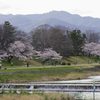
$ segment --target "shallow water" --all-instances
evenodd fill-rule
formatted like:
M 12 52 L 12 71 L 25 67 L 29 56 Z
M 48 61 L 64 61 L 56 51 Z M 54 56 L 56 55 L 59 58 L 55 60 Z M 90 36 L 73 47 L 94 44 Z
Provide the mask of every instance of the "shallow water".
M 59 84 L 63 83 L 61 84 L 67 84 L 65 83 L 69 84 L 67 83 L 74 84 L 83 84 L 81 83 L 85 84 L 83 83 L 89 84 L 87 83 L 93 84 L 93 82 L 97 83 L 98 85 L 100 82 L 100 76 L 91 76 L 89 77 L 88 78 L 88 79 L 77 80 L 73 80 L 61 81 L 50 81 L 36 82 L 30 82 L 33 83 L 41 83 L 41 84 L 45 83 L 50 84 L 48 83 L 53 84 L 54 83 L 55 85 L 55 83 Z
M 95 93 L 91 92 L 67 92 L 67 94 L 74 96 L 75 100 L 100 100 L 100 93 L 98 92 Z
M 80 85 L 88 84 L 92 84 L 93 85 L 95 81 L 95 86 L 100 84 L 100 76 L 91 76 L 89 77 L 87 78 L 89 79 L 75 80 L 61 81 L 51 81 L 37 82 L 31 82 L 33 83 L 46 84 L 82 84 Z M 75 99 L 80 100 L 100 100 L 100 92 L 65 92 L 68 94 L 74 96 Z

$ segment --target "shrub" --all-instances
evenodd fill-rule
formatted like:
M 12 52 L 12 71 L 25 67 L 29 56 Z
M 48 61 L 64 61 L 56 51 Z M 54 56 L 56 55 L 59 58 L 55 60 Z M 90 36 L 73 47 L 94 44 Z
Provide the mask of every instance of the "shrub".
M 46 100 L 48 100 L 48 96 L 46 94 L 45 99 Z
M 66 65 L 66 63 L 64 62 L 62 62 L 62 65 Z
M 4 94 L 5 92 L 4 86 L 3 88 L 2 86 L 1 94 Z
M 70 100 L 70 98 L 68 94 L 67 96 L 67 100 Z
M 13 94 L 17 94 L 17 90 L 15 90 L 17 89 L 13 90 Z
M 38 91 L 40 92 L 37 94 L 42 95 L 44 94 L 44 91 Z
M 67 65 L 71 65 L 71 63 L 67 63 Z
M 11 95 L 12 91 L 11 87 L 10 86 L 9 92 Z
M 61 100 L 66 100 L 62 94 L 61 96 Z

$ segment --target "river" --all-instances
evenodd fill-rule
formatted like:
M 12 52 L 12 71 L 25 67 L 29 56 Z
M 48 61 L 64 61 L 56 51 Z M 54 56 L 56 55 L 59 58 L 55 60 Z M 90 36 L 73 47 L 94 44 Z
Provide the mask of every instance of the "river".
M 8 89 L 8 91 L 11 86 L 12 90 L 14 88 L 18 88 L 18 90 L 21 86 L 22 87 L 27 90 L 30 91 L 37 90 L 41 90 L 47 92 L 55 92 L 64 93 L 74 96 L 75 100 L 100 100 L 100 76 L 92 76 L 90 77 L 86 78 L 88 79 L 76 80 L 60 81 L 52 81 L 36 82 L 31 82 L 27 84 L 10 84 L 12 83 L 8 84 L 0 84 L 1 89 L 0 87 L 1 91 L 2 90 L 2 86 L 6 89 Z
M 93 87 L 93 91 L 91 92 L 64 92 L 64 93 L 74 96 L 75 99 L 80 100 L 100 100 L 100 92 L 95 92 L 96 90 L 96 88 L 94 92 L 94 87 L 98 85 L 100 85 L 100 76 L 91 76 L 89 77 L 87 78 L 89 79 L 75 80 L 61 81 L 52 81 L 38 82 L 31 82 L 34 84 L 69 84 L 78 85 L 79 84 L 84 85 L 88 84 L 86 85 L 93 85 L 91 86 L 96 85 Z M 100 88 L 99 89 L 100 91 Z

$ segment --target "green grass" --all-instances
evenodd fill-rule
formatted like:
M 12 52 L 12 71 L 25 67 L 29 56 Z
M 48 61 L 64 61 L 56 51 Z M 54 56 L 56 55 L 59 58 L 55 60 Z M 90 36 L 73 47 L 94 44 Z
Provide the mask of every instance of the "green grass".
M 25 61 L 20 61 L 15 58 L 14 58 L 10 61 L 13 62 L 14 67 L 13 65 L 12 67 L 10 63 L 8 63 L 7 59 L 6 59 L 0 63 L 4 66 L 3 67 L 11 68 L 10 67 L 12 68 L 21 67 L 22 67 L 22 66 L 27 64 L 28 61 L 30 67 L 35 67 L 44 66 L 48 66 L 46 65 L 42 65 L 41 63 L 42 61 L 38 59 L 34 59 L 36 58 L 34 56 L 32 60 L 28 59 Z M 67 63 L 71 63 L 71 65 L 75 64 L 73 63 L 77 61 L 79 65 L 80 64 L 88 64 L 88 60 L 89 61 L 93 63 L 97 63 L 99 60 L 96 59 L 96 57 L 92 57 L 82 56 L 72 56 L 70 57 L 66 58 L 68 57 L 63 57 L 63 59 L 59 60 L 53 60 L 53 62 L 57 62 L 55 61 L 60 62 L 65 62 L 67 65 Z M 51 64 L 50 60 L 49 63 Z
M 7 58 L 5 62 L 5 60 L 1 62 L 3 66 L 1 70 L 0 68 L 0 72 L 4 72 L 17 71 L 27 71 L 42 70 L 49 70 L 64 69 L 71 69 L 80 68 L 84 68 L 93 67 L 98 64 L 97 62 L 95 63 L 96 57 L 92 57 L 82 56 L 73 56 L 75 57 L 71 56 L 73 57 L 67 57 L 69 58 L 64 57 L 61 61 L 60 59 L 59 62 L 63 62 L 68 63 L 68 62 L 72 64 L 70 66 L 66 65 L 62 66 L 64 65 L 53 66 L 52 68 L 52 65 L 49 65 L 49 68 L 48 65 L 43 65 L 40 63 L 41 61 L 37 59 L 36 60 L 33 56 L 33 60 L 28 59 L 25 61 L 20 61 L 15 58 L 14 58 L 10 61 L 14 63 L 14 66 L 11 66 L 10 63 L 7 62 Z M 22 65 L 26 65 L 28 61 L 29 65 L 29 68 L 28 68 L 25 66 Z M 92 64 L 90 65 L 88 65 L 88 61 L 88 60 L 92 62 Z M 79 63 L 76 65 L 74 65 L 74 61 L 76 61 Z M 4 69 L 6 66 L 7 70 L 4 70 Z M 92 65 L 94 62 L 95 65 Z M 54 62 L 56 61 L 55 59 Z M 86 63 L 87 65 L 85 65 Z M 38 68 L 39 67 L 41 68 Z M 13 69 L 10 69 L 11 68 Z
M 62 66 L 52 67 L 48 67 L 34 68 L 35 67 L 31 68 L 25 68 L 27 67 L 23 68 L 18 68 L 20 69 L 16 68 L 12 69 L 8 68 L 7 70 L 2 69 L 4 68 L 0 69 L 0 72 L 20 72 L 18 71 L 23 72 L 32 71 L 36 71 L 41 70 L 39 71 L 48 70 L 53 70 L 51 71 L 56 70 L 70 69 L 77 69 L 84 68 L 88 68 L 88 65 L 85 65 L 81 66 L 83 65 L 79 66 L 77 65 L 75 66 L 71 65 L 73 66 L 69 66 L 65 65 L 67 66 Z M 90 65 L 90 67 L 94 67 L 94 65 Z
M 13 66 L 11 66 L 11 62 L 10 64 L 7 59 L 3 60 L 1 63 L 3 67 L 8 67 L 6 68 L 12 67 L 10 68 L 16 67 L 14 68 L 19 67 L 20 67 L 27 64 L 27 62 L 28 62 L 30 66 L 39 66 L 43 65 L 39 62 L 34 60 L 35 59 L 32 60 L 28 59 L 25 61 L 20 61 L 15 58 L 14 58 L 10 61 L 13 62 Z
M 67 57 L 62 57 L 64 58 L 60 61 L 64 62 L 68 63 L 68 62 L 72 64 L 75 64 L 73 63 L 77 61 L 79 65 L 80 64 L 87 64 L 88 62 L 89 61 L 93 63 L 97 62 L 96 63 L 99 61 L 100 61 L 100 59 L 98 60 L 97 61 L 96 57 L 92 57 L 84 56 L 73 56 L 69 57 L 65 58 Z
M 63 77 L 69 74 L 70 73 L 72 72 L 66 72 L 58 73 L 60 72 L 56 72 L 51 74 L 50 73 L 38 74 L 39 73 L 35 74 L 28 74 L 30 73 L 26 74 L 8 74 L 0 75 L 0 83 L 4 83 L 13 82 L 25 82 L 35 80 L 41 80 L 41 78 L 46 76 L 46 77 L 50 78 L 48 77 L 55 77 L 62 76 Z M 78 71 L 77 73 L 79 73 Z
M 97 60 L 95 63 L 96 57 L 92 57 L 80 56 L 76 56 L 72 57 L 74 56 L 67 58 L 65 57 L 61 60 L 53 60 L 53 62 L 57 62 L 56 61 L 60 62 L 71 63 L 71 65 L 70 66 L 66 65 L 59 65 L 55 66 L 49 65 L 42 65 L 40 60 L 38 59 L 33 58 L 33 60 L 28 59 L 25 61 L 19 61 L 15 58 L 14 58 L 10 61 L 14 63 L 14 66 L 11 66 L 10 63 L 7 62 L 7 58 L 6 60 L 1 62 L 3 66 L 0 70 L 0 72 L 21 72 L 20 74 L 16 73 L 18 74 L 5 74 L 5 73 L 2 75 L 0 75 L 0 82 L 3 83 L 5 82 L 6 83 L 15 81 L 13 82 L 29 81 L 37 79 L 36 80 L 40 79 L 38 80 L 41 80 L 42 77 L 47 77 L 45 78 L 53 77 L 51 78 L 56 77 L 60 77 L 58 76 L 62 77 L 66 76 L 72 72 L 64 72 L 62 71 L 72 69 L 73 71 L 74 72 L 80 74 L 85 72 L 81 70 L 79 71 L 74 71 L 74 69 L 88 68 L 93 67 L 100 64 L 96 63 L 100 60 Z M 33 74 L 29 72 L 32 71 L 37 71 L 37 73 Z M 28 61 L 29 65 L 29 67 L 24 66 L 22 65 L 26 65 Z M 76 65 L 74 65 L 75 60 L 76 61 L 79 63 Z M 88 64 L 88 60 L 92 62 L 92 64 Z M 4 70 L 5 66 L 7 69 L 8 70 Z M 38 71 L 42 72 L 43 73 L 38 73 Z M 51 71 L 52 73 L 52 74 L 48 72 Z M 24 74 L 21 73 L 24 72 Z
M 50 78 L 48 77 L 60 77 L 58 76 L 62 77 L 66 76 L 72 72 L 72 71 L 70 72 L 63 72 L 65 68 L 66 71 L 69 69 L 73 69 L 73 73 L 74 72 L 80 74 L 85 72 L 81 70 L 79 71 L 74 71 L 75 68 L 80 68 L 78 69 L 82 68 L 86 68 L 83 66 L 64 66 L 66 67 L 62 66 L 64 67 L 57 67 L 43 68 L 33 68 L 19 69 L 9 69 L 5 70 L 1 69 L 0 72 L 18 72 L 16 71 L 21 72 L 20 74 L 16 73 L 18 74 L 6 74 L 0 75 L 0 82 L 3 83 L 5 82 L 6 83 L 13 81 L 11 82 L 15 81 L 13 82 L 18 82 L 29 81 L 37 79 L 35 80 L 41 80 L 41 78 L 46 76 L 46 77 Z M 30 71 L 31 71 L 36 71 L 38 72 L 34 74 L 30 73 Z M 43 73 L 39 73 L 38 71 L 42 72 Z M 50 70 L 52 73 L 49 73 Z M 23 74 L 21 73 L 24 72 Z

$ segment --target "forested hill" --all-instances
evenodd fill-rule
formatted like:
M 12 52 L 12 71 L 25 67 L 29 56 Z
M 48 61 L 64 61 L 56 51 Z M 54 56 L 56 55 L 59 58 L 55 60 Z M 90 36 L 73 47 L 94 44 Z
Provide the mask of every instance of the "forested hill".
M 59 25 L 66 26 L 73 29 L 76 28 L 82 30 L 80 31 L 91 30 L 96 30 L 94 31 L 99 32 L 100 30 L 100 18 L 85 17 L 81 17 L 80 15 L 75 14 L 71 14 L 67 12 L 63 11 L 52 11 L 47 13 L 41 14 L 37 14 L 21 15 L 0 15 L 0 24 L 4 23 L 5 21 L 9 21 L 12 25 L 16 26 L 20 29 L 27 32 L 31 31 L 34 27 L 35 28 L 40 25 L 46 24 L 53 25 L 51 26 Z

